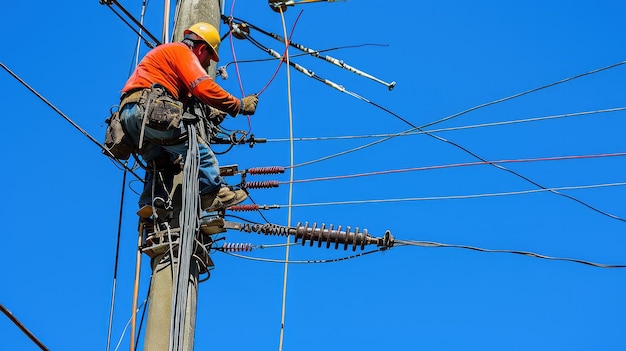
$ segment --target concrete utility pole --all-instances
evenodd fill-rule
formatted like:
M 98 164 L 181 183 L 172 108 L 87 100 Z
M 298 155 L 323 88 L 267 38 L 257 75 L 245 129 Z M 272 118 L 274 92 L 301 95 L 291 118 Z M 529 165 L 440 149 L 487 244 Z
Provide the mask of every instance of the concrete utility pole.
M 172 274 L 178 261 L 178 256 L 168 260 L 162 260 L 167 253 L 167 249 L 163 252 L 151 255 L 153 274 L 152 278 L 144 343 L 144 351 L 168 351 L 170 343 L 173 290 L 174 280 Z M 174 42 L 182 40 L 184 30 L 188 28 L 193 24 L 199 22 L 207 22 L 220 29 L 220 11 L 219 0 L 177 0 L 179 8 L 175 21 L 174 36 Z M 198 265 L 193 260 L 189 272 L 187 301 L 183 351 L 193 351 L 194 345 L 199 269 Z M 177 175 L 174 181 L 173 193 L 175 217 L 171 222 L 172 228 L 178 227 L 178 217 L 180 212 L 182 175 Z M 216 73 L 215 65 L 211 65 L 209 73 L 214 78 Z M 179 251 L 175 251 L 176 256 Z

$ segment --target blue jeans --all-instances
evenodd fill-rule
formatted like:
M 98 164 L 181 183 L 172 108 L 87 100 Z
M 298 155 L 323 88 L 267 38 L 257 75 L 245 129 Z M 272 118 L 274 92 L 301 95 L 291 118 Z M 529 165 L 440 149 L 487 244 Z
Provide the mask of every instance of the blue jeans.
M 188 144 L 185 137 L 185 141 L 174 145 L 163 145 L 159 144 L 159 140 L 172 139 L 186 132 L 185 127 L 181 124 L 181 128 L 174 130 L 162 131 L 145 127 L 141 156 L 145 161 L 149 162 L 166 153 L 171 160 L 175 160 L 180 154 L 184 161 L 188 148 Z M 219 164 L 214 154 L 205 142 L 199 140 L 199 183 L 200 195 L 204 195 L 217 191 L 221 186 L 224 181 L 220 175 Z M 144 112 L 144 108 L 136 103 L 127 103 L 120 112 L 120 119 L 126 133 L 131 139 L 134 145 L 138 147 Z M 152 174 L 148 171 L 144 192 L 140 198 L 139 203 L 140 207 L 151 202 L 151 180 Z

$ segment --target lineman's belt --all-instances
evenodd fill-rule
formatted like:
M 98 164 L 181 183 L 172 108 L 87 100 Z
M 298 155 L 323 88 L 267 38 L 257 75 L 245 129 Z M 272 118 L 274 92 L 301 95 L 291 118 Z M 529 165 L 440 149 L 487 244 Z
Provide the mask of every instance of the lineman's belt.
M 147 97 L 151 89 L 146 89 L 140 88 L 142 89 L 138 89 L 132 90 L 123 94 L 120 101 L 119 111 L 121 111 L 126 104 L 131 103 L 144 103 L 147 101 Z

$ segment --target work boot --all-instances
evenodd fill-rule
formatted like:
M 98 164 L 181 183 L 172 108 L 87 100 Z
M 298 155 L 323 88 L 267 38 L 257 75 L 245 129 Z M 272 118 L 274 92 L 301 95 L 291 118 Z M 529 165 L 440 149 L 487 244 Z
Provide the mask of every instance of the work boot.
M 225 209 L 228 207 L 238 204 L 245 200 L 247 198 L 247 194 L 243 189 L 234 190 L 227 186 L 223 186 L 216 192 L 204 195 L 201 196 L 201 201 L 202 209 L 207 212 L 212 212 Z
M 152 204 L 147 204 L 141 207 L 137 214 L 142 218 L 149 218 L 154 215 L 161 218 L 165 217 L 168 211 L 172 209 L 170 205 L 165 202 L 163 198 L 157 197 L 152 201 Z
M 206 217 L 201 219 L 200 230 L 204 235 L 211 235 L 226 232 L 226 230 L 224 227 L 225 223 L 223 218 L 216 216 Z

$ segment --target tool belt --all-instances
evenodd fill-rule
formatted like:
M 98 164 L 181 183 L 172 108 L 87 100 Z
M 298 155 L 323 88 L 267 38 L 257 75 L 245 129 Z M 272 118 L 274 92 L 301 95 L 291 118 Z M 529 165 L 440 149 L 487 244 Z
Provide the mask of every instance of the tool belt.
M 119 110 L 112 113 L 105 121 L 108 125 L 105 134 L 105 139 L 104 143 L 105 149 L 103 149 L 102 153 L 107 156 L 112 156 L 117 159 L 122 160 L 128 160 L 131 153 L 135 151 L 135 148 L 132 141 L 125 132 L 121 123 L 120 116 L 120 110 Z
M 144 120 L 144 124 L 148 127 L 158 130 L 165 131 L 179 128 L 183 116 L 184 110 L 183 103 L 173 98 L 173 96 L 163 87 L 155 83 L 148 91 L 147 96 L 147 101 L 144 106 L 145 110 Z
M 141 154 L 143 140 L 144 128 L 147 127 L 163 131 L 180 129 L 181 123 L 183 119 L 189 121 L 196 121 L 198 118 L 184 111 L 183 103 L 175 99 L 168 90 L 159 84 L 155 84 L 150 88 L 143 88 L 129 91 L 122 95 L 118 110 L 105 120 L 108 125 L 105 136 L 105 145 L 107 149 L 102 152 L 109 157 L 111 154 L 116 158 L 122 160 L 127 160 L 132 152 L 137 152 Z M 135 103 L 142 107 L 144 112 L 142 124 L 142 130 L 139 143 L 139 149 L 134 145 L 131 140 L 126 134 L 121 123 L 119 114 L 128 103 Z M 160 145 L 175 145 L 185 141 L 188 133 L 184 132 L 171 138 L 165 139 L 152 139 L 151 141 Z
M 125 131 L 121 123 L 120 117 L 120 113 L 126 104 L 131 103 L 139 103 L 144 104 L 147 100 L 147 89 L 137 89 L 124 93 L 121 98 L 119 107 L 117 111 L 111 113 L 109 117 L 104 120 L 108 124 L 105 134 L 105 139 L 104 144 L 106 149 L 101 152 L 107 156 L 112 156 L 117 159 L 122 160 L 128 160 L 131 153 L 137 151 L 132 141 Z

